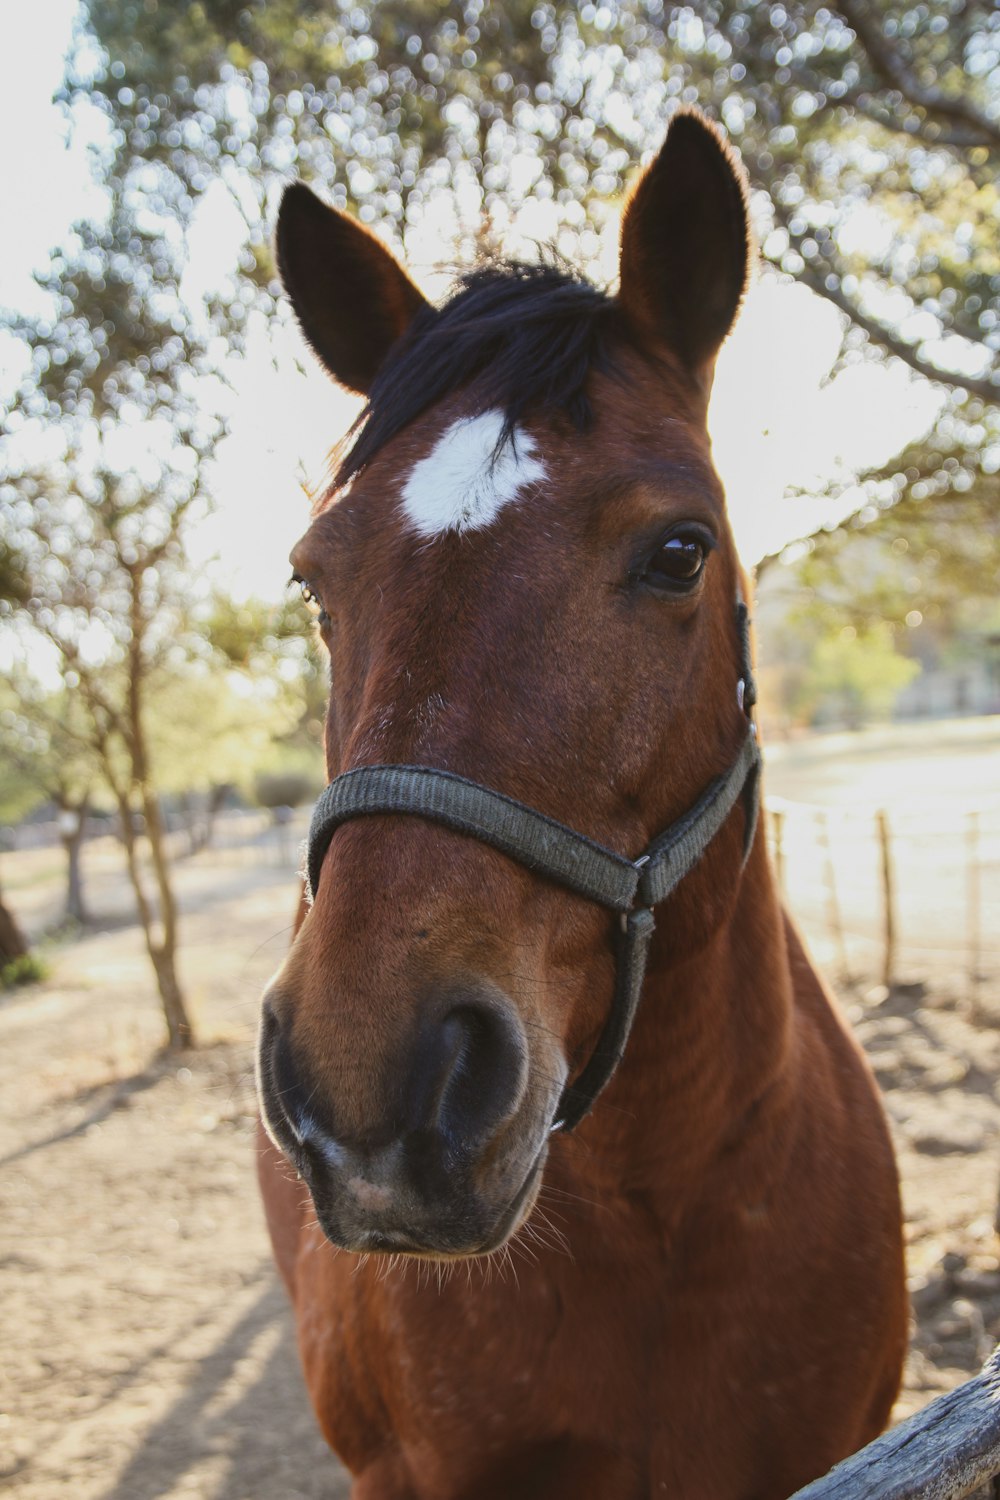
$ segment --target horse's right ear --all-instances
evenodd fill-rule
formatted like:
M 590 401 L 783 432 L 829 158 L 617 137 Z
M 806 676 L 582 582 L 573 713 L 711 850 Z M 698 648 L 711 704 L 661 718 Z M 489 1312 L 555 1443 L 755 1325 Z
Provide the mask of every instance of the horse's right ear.
M 330 374 L 340 383 L 366 396 L 386 354 L 427 301 L 389 251 L 356 220 L 326 205 L 303 183 L 294 183 L 285 191 L 280 204 L 276 230 L 276 254 L 281 278 L 306 339 Z

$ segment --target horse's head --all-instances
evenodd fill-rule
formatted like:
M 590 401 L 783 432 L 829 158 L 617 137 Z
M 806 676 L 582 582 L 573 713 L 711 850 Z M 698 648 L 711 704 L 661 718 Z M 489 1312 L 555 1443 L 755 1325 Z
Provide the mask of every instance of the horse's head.
M 633 859 L 734 760 L 747 729 L 736 695 L 741 655 L 734 614 L 739 574 L 704 423 L 712 369 L 746 287 L 748 244 L 744 179 L 720 137 L 698 114 L 681 114 L 630 200 L 622 227 L 620 292 L 611 298 L 553 268 L 497 267 L 473 272 L 443 309 L 433 310 L 382 246 L 359 226 L 296 185 L 284 197 L 276 235 L 282 276 L 306 336 L 332 376 L 368 397 L 367 413 L 330 493 L 293 553 L 293 568 L 317 602 L 333 675 L 326 734 L 330 778 L 357 767 L 395 764 L 441 768 L 503 793 Z M 531 1209 L 557 1104 L 600 1036 L 613 988 L 615 915 L 480 840 L 418 815 L 362 817 L 338 829 L 323 853 L 313 907 L 265 1000 L 259 1070 L 268 1127 L 306 1178 L 328 1237 L 347 1248 L 469 1255 L 499 1245 Z M 725 921 L 739 880 L 743 814 L 736 810 L 664 909 L 653 960 L 661 968 L 689 959 Z

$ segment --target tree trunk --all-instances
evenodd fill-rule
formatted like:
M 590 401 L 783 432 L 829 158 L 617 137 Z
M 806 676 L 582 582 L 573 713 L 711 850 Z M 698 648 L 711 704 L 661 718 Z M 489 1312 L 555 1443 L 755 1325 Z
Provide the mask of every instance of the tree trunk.
M 180 814 L 183 826 L 187 839 L 187 855 L 192 856 L 197 852 L 199 845 L 199 835 L 197 823 L 197 813 L 193 794 L 189 792 L 183 792 L 178 799 Z
M 176 971 L 177 929 L 177 906 L 171 883 L 163 822 L 158 798 L 145 782 L 140 789 L 152 864 L 159 898 L 161 937 L 155 952 L 150 951 L 156 973 L 167 1026 L 170 1047 L 179 1050 L 195 1047 L 194 1033 Z
M 168 1047 L 177 1051 L 193 1049 L 196 1042 L 186 1003 L 177 977 L 174 952 L 160 948 L 149 950 L 155 971 L 168 1035 Z
M 215 783 L 211 786 L 208 794 L 205 817 L 203 848 L 210 848 L 213 843 L 217 816 L 221 809 L 232 784 L 228 783 Z
M 131 570 L 129 669 L 127 703 L 127 737 L 131 768 L 131 788 L 140 798 L 159 905 L 159 939 L 154 938 L 151 924 L 144 923 L 148 951 L 155 970 L 168 1036 L 168 1046 L 174 1050 L 188 1050 L 196 1045 L 194 1030 L 176 971 L 176 956 L 178 941 L 177 906 L 172 886 L 160 803 L 152 782 L 147 744 L 143 696 L 145 683 L 146 664 L 143 658 L 143 643 L 148 622 L 141 601 L 143 567 Z M 138 869 L 134 848 L 129 864 Z
M 158 940 L 155 930 L 156 920 L 143 882 L 132 809 L 126 793 L 116 787 L 128 873 L 133 889 L 146 946 L 155 974 L 167 1031 L 167 1045 L 172 1050 L 186 1050 L 196 1046 L 196 1040 L 176 971 L 176 924 L 169 926 L 161 920 L 162 937 Z
M 67 809 L 77 814 L 77 826 L 75 832 L 60 835 L 67 858 L 67 881 L 66 918 L 84 925 L 89 919 L 83 896 L 81 853 L 85 835 L 88 812 L 88 806 L 85 801 L 79 808 Z
M 26 955 L 28 951 L 28 945 L 15 918 L 0 898 L 0 967 Z

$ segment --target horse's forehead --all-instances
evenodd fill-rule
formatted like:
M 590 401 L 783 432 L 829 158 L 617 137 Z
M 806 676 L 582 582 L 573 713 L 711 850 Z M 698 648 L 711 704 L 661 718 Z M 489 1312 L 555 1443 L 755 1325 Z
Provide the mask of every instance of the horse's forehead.
M 638 472 L 651 461 L 702 472 L 713 491 L 718 488 L 704 430 L 682 413 L 672 414 L 636 402 L 636 390 L 607 381 L 602 409 L 591 431 L 568 430 L 565 421 L 552 423 L 536 413 L 528 425 L 510 425 L 498 407 L 474 414 L 453 411 L 435 421 L 416 449 L 402 455 L 382 498 L 403 521 L 402 533 L 429 539 L 449 533 L 467 534 L 493 527 L 518 510 L 544 513 L 553 501 L 559 509 L 566 502 L 579 514 L 581 495 L 600 496 L 603 480 L 616 489 L 630 472 Z
M 404 476 L 401 488 L 403 515 L 407 524 L 423 537 L 481 529 L 494 523 L 503 508 L 526 497 L 547 478 L 547 470 L 538 439 L 521 427 L 507 432 L 503 413 L 496 409 L 450 421 L 434 442 L 430 452 L 415 461 Z
M 499 406 L 476 413 L 453 403 L 430 413 L 386 448 L 344 494 L 323 506 L 313 527 L 300 544 L 304 562 L 315 556 L 318 567 L 340 552 L 343 543 L 357 559 L 358 548 L 392 567 L 392 558 L 412 561 L 415 543 L 424 562 L 432 561 L 438 550 L 421 545 L 449 537 L 484 537 L 499 530 L 530 542 L 536 521 L 546 536 L 554 519 L 588 528 L 594 508 L 601 513 L 603 495 L 620 494 L 631 478 L 638 488 L 651 471 L 690 476 L 682 488 L 702 492 L 715 510 L 722 502 L 704 427 L 680 407 L 644 392 L 640 381 L 622 382 L 602 379 L 594 426 L 585 433 L 537 412 L 527 422 L 511 427 Z M 449 567 L 455 567 L 455 555 L 449 550 Z

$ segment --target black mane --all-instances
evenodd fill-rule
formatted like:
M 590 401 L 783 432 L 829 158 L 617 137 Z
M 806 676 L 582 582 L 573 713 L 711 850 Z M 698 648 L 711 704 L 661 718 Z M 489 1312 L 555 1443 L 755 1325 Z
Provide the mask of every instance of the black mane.
M 334 483 L 339 487 L 361 470 L 386 443 L 428 408 L 465 386 L 471 388 L 477 413 L 497 405 L 504 413 L 501 447 L 523 415 L 533 408 L 563 411 L 577 429 L 586 430 L 592 418 L 584 387 L 590 368 L 609 368 L 609 327 L 614 311 L 614 300 L 580 277 L 551 265 L 531 265 L 509 261 L 479 267 L 465 274 L 443 307 L 423 309 L 393 351 L 372 386 L 367 403 L 354 428 L 355 439 L 337 467 Z

